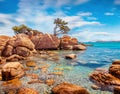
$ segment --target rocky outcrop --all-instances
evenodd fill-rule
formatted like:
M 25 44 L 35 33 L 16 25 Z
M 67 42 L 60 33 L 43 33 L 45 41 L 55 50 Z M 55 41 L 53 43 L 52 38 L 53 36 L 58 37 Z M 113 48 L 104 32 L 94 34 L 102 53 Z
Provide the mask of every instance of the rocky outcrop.
M 116 77 L 120 79 L 120 60 L 117 60 L 113 62 L 109 69 L 109 73 Z
M 20 57 L 24 57 L 27 57 L 31 55 L 35 52 L 35 48 L 34 50 L 35 46 L 34 45 L 27 35 L 23 34 L 18 34 L 18 35 L 11 37 L 4 36 L 0 36 L 0 55 L 3 57 L 5 57 L 9 59 L 10 60 L 12 60 L 14 57 L 11 56 L 14 55 L 18 55 L 19 57 L 18 59 L 20 59 L 20 58 L 23 59 L 23 58 Z M 14 58 L 16 58 L 17 60 L 17 57 Z
M 102 69 L 97 69 L 92 73 L 90 75 L 90 80 L 94 82 L 99 88 L 100 86 L 100 89 L 114 91 L 114 93 L 114 94 L 118 94 L 120 93 L 115 93 L 116 92 L 120 92 L 120 60 L 116 60 L 118 61 L 114 61 L 111 66 L 110 65 L 109 71 L 101 70 Z
M 6 64 L 2 66 L 2 71 L 1 69 L 2 75 L 2 80 L 5 81 L 10 80 L 15 78 L 19 78 L 23 76 L 25 74 L 22 64 L 21 64 L 18 62 L 8 62 L 10 63 L 6 63 Z
M 60 48 L 66 50 L 85 50 L 86 48 L 86 46 L 82 44 L 78 44 L 78 40 L 76 38 L 72 38 L 69 36 L 66 35 L 62 37 L 61 40 L 60 44 Z
M 52 88 L 52 90 L 53 94 L 89 94 L 86 89 L 76 85 L 64 82 Z
M 35 44 L 35 48 L 38 50 L 52 50 L 60 48 L 59 47 L 60 42 L 59 38 L 53 35 L 49 34 L 43 34 L 41 33 L 35 36 L 32 36 L 31 39 L 34 44 Z
M 7 42 L 11 37 L 7 36 L 0 36 L 0 56 L 1 56 L 3 51 L 5 47 Z

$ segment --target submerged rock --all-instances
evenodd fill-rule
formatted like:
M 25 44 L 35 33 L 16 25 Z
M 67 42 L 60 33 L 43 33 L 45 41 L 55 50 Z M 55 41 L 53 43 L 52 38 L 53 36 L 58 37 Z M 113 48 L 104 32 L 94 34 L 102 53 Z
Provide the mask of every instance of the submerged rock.
M 15 78 L 19 78 L 23 76 L 25 74 L 22 64 L 21 64 L 18 62 L 8 62 L 10 63 L 6 63 L 6 64 L 2 66 L 2 71 L 1 69 L 2 73 L 2 80 L 5 81 L 10 80 Z
M 20 81 L 17 77 L 16 79 L 13 79 L 8 81 L 4 81 L 1 85 L 3 87 L 3 91 L 8 92 L 10 90 L 16 90 L 22 87 L 22 84 L 21 79 Z
M 48 79 L 44 82 L 49 86 L 50 86 L 54 84 L 55 82 L 55 80 L 53 79 Z
M 52 88 L 52 90 L 53 94 L 89 94 L 86 89 L 76 85 L 64 82 Z
M 17 94 L 39 94 L 35 89 L 31 88 L 23 88 L 19 89 Z
M 36 65 L 35 61 L 27 61 L 26 64 L 27 67 L 35 67 Z

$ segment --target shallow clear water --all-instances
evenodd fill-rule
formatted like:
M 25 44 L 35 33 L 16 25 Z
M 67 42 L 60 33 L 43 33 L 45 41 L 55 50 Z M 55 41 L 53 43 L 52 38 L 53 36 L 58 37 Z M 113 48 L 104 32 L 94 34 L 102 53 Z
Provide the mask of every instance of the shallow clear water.
M 63 68 L 62 72 L 65 74 L 63 76 L 59 76 L 49 77 L 45 74 L 40 74 L 40 71 L 33 71 L 43 77 L 43 79 L 45 79 L 52 78 L 56 80 L 56 84 L 60 83 L 65 81 L 68 82 L 79 85 L 83 87 L 87 88 L 87 89 L 90 93 L 91 94 L 112 94 L 112 92 L 106 91 L 95 90 L 91 89 L 91 86 L 93 83 L 89 81 L 89 74 L 97 68 L 104 68 L 109 69 L 107 68 L 111 65 L 112 61 L 117 60 L 115 59 L 120 59 L 120 42 L 93 42 L 95 43 L 89 43 L 94 45 L 92 46 L 88 46 L 87 50 L 83 51 L 56 51 L 59 55 L 59 59 L 61 59 L 57 61 L 43 60 L 44 61 L 48 64 L 50 64 L 49 70 L 48 70 L 47 74 L 57 71 L 53 69 L 56 67 L 59 68 Z M 73 60 L 68 60 L 64 59 L 64 56 L 69 53 L 73 53 L 77 55 L 77 58 Z M 43 92 L 41 92 L 42 91 L 42 87 L 40 91 L 40 92 L 43 93 L 46 89 L 49 93 L 50 88 L 47 86 L 41 85 L 45 87 L 44 88 Z M 38 59 L 37 62 L 41 62 L 41 59 Z M 34 84 L 35 85 L 31 87 L 33 87 L 36 85 Z M 39 85 L 38 87 L 40 88 Z M 61 71 L 60 69 L 59 71 Z
M 55 79 L 55 83 L 54 86 L 62 82 L 68 82 L 79 85 L 86 88 L 90 93 L 91 94 L 111 94 L 113 93 L 108 91 L 94 90 L 91 87 L 92 83 L 93 84 L 90 80 L 89 82 L 89 74 L 97 68 L 104 68 L 108 69 L 112 62 L 117 59 L 120 59 L 120 42 L 93 42 L 87 44 L 93 44 L 93 46 L 89 46 L 88 45 L 87 50 L 83 51 L 54 51 L 59 58 L 59 60 L 51 59 L 52 57 L 56 57 L 54 56 L 49 56 L 46 58 L 41 58 L 41 55 L 38 55 L 29 59 L 36 61 L 37 66 L 41 66 L 47 64 L 49 64 L 48 70 L 46 73 L 42 73 L 40 69 L 36 70 L 35 71 L 32 67 L 30 71 L 27 71 L 27 73 L 34 73 L 39 75 L 39 79 L 45 80 L 50 78 Z M 23 86 L 27 87 L 31 87 L 36 89 L 36 90 L 40 92 L 40 94 L 45 94 L 45 92 L 48 92 L 48 94 L 53 86 L 50 87 L 45 84 L 36 83 L 32 84 L 27 84 L 27 82 L 31 80 L 30 79 L 29 77 L 24 77 L 21 79 L 23 82 Z M 73 53 L 77 55 L 77 58 L 73 60 L 68 60 L 64 59 L 64 56 L 71 53 Z M 62 76 L 54 75 L 48 75 L 52 72 L 62 72 L 63 74 Z M 55 68 L 59 68 L 59 70 L 55 70 Z

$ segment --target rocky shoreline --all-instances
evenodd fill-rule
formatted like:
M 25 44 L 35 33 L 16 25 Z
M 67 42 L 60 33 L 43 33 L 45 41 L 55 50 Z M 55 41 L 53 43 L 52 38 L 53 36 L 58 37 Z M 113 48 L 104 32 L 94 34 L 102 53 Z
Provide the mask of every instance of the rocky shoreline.
M 40 65 L 42 66 L 37 66 L 35 61 L 31 61 L 31 58 L 38 56 L 42 59 L 52 61 L 50 60 L 55 61 L 59 60 L 59 58 L 58 54 L 53 52 L 54 51 L 47 51 L 50 50 L 86 50 L 86 46 L 82 44 L 78 44 L 78 40 L 76 38 L 72 38 L 69 36 L 64 36 L 61 38 L 59 38 L 53 35 L 49 34 L 38 33 L 36 34 L 31 35 L 21 34 L 17 34 L 17 35 L 12 37 L 6 36 L 0 36 L 0 76 L 1 88 L 2 88 L 1 92 L 7 94 L 40 94 L 37 90 L 27 87 L 23 87 L 23 83 L 21 79 L 25 77 L 29 77 L 32 79 L 26 83 L 29 84 L 34 84 L 36 83 L 41 84 L 45 84 L 49 86 L 49 87 L 53 87 L 53 89 L 51 88 L 53 94 L 77 94 L 89 94 L 86 89 L 85 89 L 80 86 L 74 85 L 67 82 L 61 83 L 59 86 L 55 85 L 56 81 L 57 80 L 53 77 L 56 76 L 63 76 L 63 72 L 62 71 L 56 72 L 51 72 L 49 73 L 47 72 L 50 65 L 44 62 Z M 34 70 L 39 70 L 41 71 L 41 75 L 45 76 L 51 76 L 46 78 L 48 78 L 49 79 L 44 79 L 40 78 L 40 76 L 34 73 L 30 73 L 26 72 L 31 70 L 31 68 Z M 54 69 L 56 70 L 60 70 L 62 69 L 56 68 Z M 75 59 L 73 58 L 69 57 L 72 59 Z M 46 93 L 44 94 L 48 94 L 50 93 Z M 69 71 L 69 68 L 65 68 L 68 69 Z M 63 89 L 60 88 L 62 87 Z M 58 90 L 55 89 L 57 88 Z

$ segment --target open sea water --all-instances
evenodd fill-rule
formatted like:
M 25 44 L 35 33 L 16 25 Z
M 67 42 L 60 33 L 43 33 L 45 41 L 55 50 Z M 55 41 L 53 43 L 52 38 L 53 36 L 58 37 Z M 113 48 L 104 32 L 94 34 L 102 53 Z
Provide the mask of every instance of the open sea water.
M 86 51 L 68 51 L 70 50 L 54 51 L 54 52 L 58 54 L 59 58 L 59 60 L 51 60 L 51 58 L 47 59 L 41 59 L 39 55 L 36 57 L 31 58 L 31 60 L 33 60 L 37 62 L 35 63 L 39 66 L 46 64 L 48 64 L 51 66 L 47 69 L 49 70 L 45 73 L 41 73 L 41 70 L 35 70 L 33 69 L 29 71 L 26 72 L 29 73 L 34 73 L 38 75 L 39 75 L 39 79 L 44 80 L 48 79 L 50 78 L 55 79 L 55 83 L 52 87 L 51 85 L 50 87 L 45 84 L 36 83 L 32 84 L 27 84 L 28 81 L 30 81 L 30 78 L 26 77 L 26 76 L 22 78 L 21 79 L 23 83 L 23 87 L 29 87 L 34 88 L 41 94 L 48 94 L 51 92 L 51 88 L 56 85 L 62 82 L 67 82 L 82 86 L 83 87 L 87 89 L 90 93 L 91 94 L 113 94 L 113 93 L 108 91 L 94 90 L 90 86 L 94 84 L 89 80 L 89 74 L 93 72 L 96 68 L 104 68 L 108 69 L 111 64 L 114 60 L 120 59 L 120 42 L 89 42 L 85 44 L 92 44 L 92 46 L 88 46 Z M 66 55 L 71 53 L 76 54 L 77 56 L 77 58 L 72 60 L 67 60 L 63 57 Z M 62 72 L 63 74 L 62 76 L 56 75 L 48 75 L 53 72 Z M 55 70 L 55 68 L 57 68 L 60 70 Z

